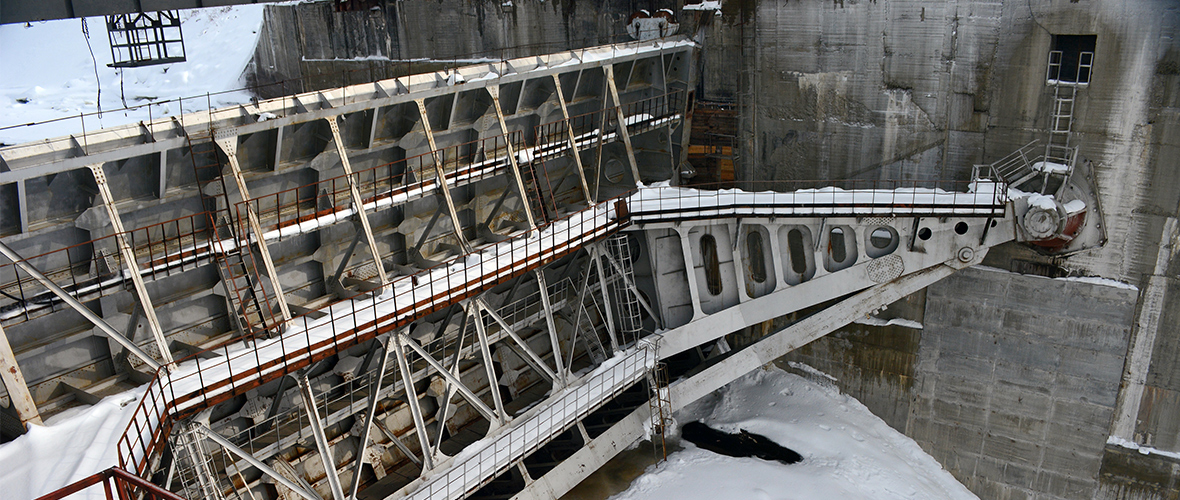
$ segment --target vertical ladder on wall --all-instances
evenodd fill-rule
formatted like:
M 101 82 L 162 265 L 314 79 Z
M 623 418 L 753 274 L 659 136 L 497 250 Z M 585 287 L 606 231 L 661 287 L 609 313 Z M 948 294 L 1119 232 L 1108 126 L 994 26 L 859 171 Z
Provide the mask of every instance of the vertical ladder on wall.
M 541 183 L 536 171 L 539 163 L 541 163 L 540 158 L 534 158 L 531 162 L 518 164 L 520 169 L 527 193 L 527 202 L 538 224 L 552 220 L 551 215 L 547 209 Z
M 622 342 L 628 343 L 636 341 L 642 336 L 642 310 L 636 295 L 631 291 L 627 283 L 635 283 L 632 266 L 629 238 L 626 234 L 617 233 L 608 238 L 607 243 L 608 251 L 622 269 L 614 281 L 614 295 L 619 312 L 620 332 L 623 339 Z M 613 266 L 607 266 L 613 270 Z
M 662 460 L 667 458 L 666 436 L 668 429 L 674 425 L 670 395 L 667 365 L 662 362 L 656 362 L 652 369 L 647 373 L 646 377 L 650 395 L 649 403 L 650 421 L 652 432 L 651 440 L 662 454 Z M 657 445 L 657 435 L 659 441 Z
M 1075 107 L 1076 87 L 1072 85 L 1063 85 L 1059 83 L 1054 85 L 1054 101 L 1050 118 L 1048 139 L 1046 144 L 1045 159 L 1052 162 L 1066 164 L 1071 158 L 1069 142 L 1072 128 L 1072 121 Z
M 203 137 L 188 136 L 188 147 L 204 209 L 209 215 L 210 243 L 218 264 L 217 268 L 229 303 L 231 320 L 240 334 L 247 339 L 252 337 L 256 329 L 264 332 L 269 314 L 264 314 L 264 305 L 269 301 L 260 281 L 251 270 L 253 260 L 249 255 L 249 246 L 244 244 L 230 219 L 231 210 L 221 161 L 215 143 L 211 140 L 194 144 Z M 226 240 L 236 242 L 229 248 L 219 243 Z

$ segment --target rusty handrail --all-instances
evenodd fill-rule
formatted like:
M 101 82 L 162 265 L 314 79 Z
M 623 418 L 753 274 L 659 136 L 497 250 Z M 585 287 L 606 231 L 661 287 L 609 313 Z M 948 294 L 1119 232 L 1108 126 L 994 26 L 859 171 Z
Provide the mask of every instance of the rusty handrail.
M 115 466 L 82 479 L 37 498 L 36 500 L 60 500 L 102 482 L 107 500 L 134 500 L 184 500 L 186 499 Z

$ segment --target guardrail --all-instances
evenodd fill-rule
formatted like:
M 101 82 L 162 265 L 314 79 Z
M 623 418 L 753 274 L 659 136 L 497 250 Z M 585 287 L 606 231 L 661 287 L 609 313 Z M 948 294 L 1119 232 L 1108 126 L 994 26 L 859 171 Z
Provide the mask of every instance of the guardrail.
M 153 484 L 118 467 L 113 467 L 104 471 L 92 475 L 52 492 L 37 498 L 36 500 L 59 500 L 67 497 L 101 483 L 107 500 L 113 500 L 117 498 L 121 500 L 184 500 L 183 498 L 167 490 Z
M 512 426 L 502 435 L 486 440 L 491 442 L 482 449 L 463 450 L 464 460 L 425 480 L 422 485 L 407 495 L 408 499 L 460 498 L 490 481 L 518 460 L 539 448 L 555 436 L 565 431 L 600 406 L 641 379 L 655 364 L 655 350 L 637 344 L 630 351 L 601 366 L 575 386 L 567 388 L 517 425 Z
M 733 183 L 679 187 L 658 186 L 640 189 L 628 203 L 634 223 L 663 222 L 677 220 L 739 217 L 886 216 L 912 216 L 1002 217 L 1008 200 L 1006 183 L 1002 181 L 912 181 L 888 180 L 809 181 L 787 181 L 743 182 L 750 190 L 732 188 Z M 710 187 L 725 187 L 721 189 L 706 190 Z
M 118 444 L 120 465 L 140 475 L 147 475 L 151 459 L 164 445 L 174 420 L 194 413 L 331 356 L 342 350 L 405 326 L 418 318 L 476 295 L 506 279 L 510 279 L 570 254 L 586 244 L 609 236 L 628 224 L 624 200 L 618 199 L 596 205 L 549 224 L 534 234 L 494 244 L 411 276 L 403 276 L 390 283 L 388 292 L 354 300 L 341 301 L 293 318 L 284 334 L 265 341 L 258 340 L 252 348 L 231 348 L 227 346 L 189 356 L 170 372 L 162 368 L 157 372 L 132 416 L 126 432 Z
M 128 115 L 133 116 L 118 126 L 136 128 L 141 120 L 152 136 L 172 131 L 173 126 L 169 121 L 174 117 L 182 121 L 187 112 L 210 112 L 215 106 L 234 105 L 238 103 L 257 105 L 259 101 L 255 96 L 262 96 L 268 99 L 282 99 L 317 90 L 317 83 L 326 79 L 339 77 L 342 85 L 358 85 L 393 78 L 439 71 L 447 71 L 480 63 L 490 63 L 502 65 L 511 60 L 563 51 L 577 52 L 604 45 L 634 43 L 632 37 L 624 32 L 610 35 L 552 42 L 546 42 L 447 55 L 435 54 L 430 58 L 378 61 L 389 70 L 381 76 L 375 75 L 372 67 L 334 72 L 321 72 L 311 75 L 196 95 L 157 100 L 150 100 L 146 103 L 77 114 L 46 120 L 12 124 L 0 126 L 0 132 L 24 128 L 59 128 L 63 122 L 73 122 L 74 137 L 85 152 L 89 149 L 89 137 L 102 128 L 95 128 L 94 123 L 101 123 L 104 114 L 116 116 Z M 47 138 L 53 135 L 42 134 L 40 138 Z M 92 125 L 87 130 L 87 121 Z
M 118 250 L 116 238 L 121 235 L 127 238 L 136 256 L 136 264 L 146 282 L 175 275 L 200 266 L 214 257 L 207 236 L 208 215 L 206 211 L 186 216 L 27 257 L 21 260 L 32 265 L 80 301 L 92 300 L 125 290 L 130 286 L 129 266 Z M 54 312 L 62 302 L 37 280 L 21 272 L 14 262 L 0 264 L 0 320 L 6 326 L 13 326 Z

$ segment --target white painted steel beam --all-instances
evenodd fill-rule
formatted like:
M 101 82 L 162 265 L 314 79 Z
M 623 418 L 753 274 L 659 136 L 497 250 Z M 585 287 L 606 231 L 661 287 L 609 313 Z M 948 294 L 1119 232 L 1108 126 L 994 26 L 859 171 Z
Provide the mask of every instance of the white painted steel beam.
M 424 479 L 419 478 L 403 489 L 406 498 L 428 500 L 458 499 L 473 491 L 486 481 L 517 463 L 520 459 L 544 445 L 554 437 L 568 429 L 615 396 L 643 378 L 655 363 L 655 355 L 651 350 L 638 346 L 620 354 L 617 362 L 602 366 L 564 389 L 555 393 L 548 401 L 537 406 L 499 433 L 488 433 L 481 448 L 466 456 L 465 461 L 456 463 L 450 458 L 440 466 L 437 472 Z M 480 466 L 468 466 L 477 462 Z
M 568 139 L 571 155 L 575 161 L 576 169 L 580 182 L 581 187 L 588 204 L 592 204 L 598 202 L 591 195 L 583 167 L 580 155 L 580 151 L 577 145 L 573 128 L 570 119 L 559 76 L 555 73 L 552 77 L 555 86 L 556 96 L 559 103 L 563 118 L 566 125 Z M 579 80 L 582 74 L 579 71 Z
M 339 157 L 349 185 L 352 203 L 374 262 L 381 288 L 378 294 L 384 291 L 388 284 L 388 280 L 385 272 L 380 253 L 371 229 L 367 213 L 364 208 L 364 201 L 357 187 L 346 148 L 344 144 L 335 117 L 327 119 Z
M 623 104 L 620 99 L 618 90 L 614 78 L 613 65 L 607 65 L 603 67 L 609 91 L 609 95 L 615 105 L 618 133 L 623 139 L 628 160 L 636 183 L 642 185 L 642 180 L 640 176 L 625 117 L 623 111 Z
M 437 186 L 445 201 L 447 212 L 451 219 L 454 233 L 464 253 L 470 253 L 471 247 L 462 233 L 462 227 L 449 188 L 443 166 L 443 159 L 439 154 L 424 103 L 424 99 L 416 99 L 415 102 L 419 111 L 420 121 L 430 146 L 436 177 Z
M 433 356 L 408 337 L 399 335 L 402 344 L 407 346 L 421 357 L 436 371 L 445 378 L 448 382 L 456 387 L 461 395 L 483 416 L 495 427 L 499 419 L 494 412 L 483 403 L 474 392 L 436 360 Z
M 567 371 L 563 362 L 561 347 L 557 335 L 557 331 L 553 315 L 553 309 L 549 295 L 547 283 L 542 269 L 538 269 L 534 271 L 537 278 L 541 303 L 544 313 L 556 369 L 557 382 L 562 386 L 566 385 L 567 381 Z
M 308 416 L 311 428 L 334 500 L 346 500 L 340 481 L 332 451 L 324 430 L 317 405 L 306 372 L 298 375 L 298 381 L 304 405 L 304 409 Z
M 503 405 L 502 398 L 498 389 L 498 381 L 494 371 L 493 361 L 490 350 L 490 344 L 486 330 L 486 326 L 483 321 L 482 313 L 472 300 L 466 307 L 466 313 L 474 321 L 483 365 L 485 369 L 497 416 L 496 423 L 501 425 L 507 422 L 508 418 Z
M 892 282 L 875 286 L 794 324 L 731 355 L 724 360 L 687 379 L 678 381 L 669 387 L 672 411 L 678 410 L 733 381 L 739 377 L 886 305 L 893 303 L 934 283 L 969 265 L 955 260 L 902 277 Z M 637 409 L 597 438 L 589 442 L 567 459 L 513 497 L 518 500 L 559 498 L 620 452 L 646 436 L 646 427 L 650 421 L 650 405 L 640 405 Z M 659 334 L 661 343 L 682 333 L 679 328 Z M 722 334 L 748 325 L 734 324 Z M 982 261 L 982 254 L 970 264 Z M 660 353 L 663 358 L 675 353 Z
M 536 220 L 530 206 L 527 192 L 522 177 L 511 139 L 511 135 L 505 121 L 499 98 L 499 86 L 488 86 L 486 89 L 492 99 L 494 108 L 501 131 L 504 135 L 512 175 L 522 202 L 522 208 L 526 216 L 531 232 L 537 225 Z
M 35 404 L 3 328 L 0 325 L 0 376 L 10 400 L 17 413 L 23 428 L 27 424 L 44 425 Z
M 305 500 L 322 500 L 319 495 L 308 491 L 300 485 L 282 475 L 230 441 L 216 432 L 204 425 L 199 425 L 195 427 L 206 437 L 221 446 L 229 452 L 237 456 L 277 482 L 290 489 Z
M 364 426 L 359 440 L 351 484 L 347 498 L 356 500 L 363 465 L 366 455 L 365 451 L 368 447 L 369 438 L 380 399 L 379 394 L 392 349 L 391 344 L 398 341 L 396 335 L 391 334 L 386 340 L 385 345 L 380 354 L 380 360 L 377 371 L 377 376 L 374 386 L 370 389 L 369 406 L 365 413 Z M 393 441 L 400 443 L 394 436 Z
M 128 271 L 127 274 L 132 281 L 134 293 L 139 302 L 139 305 L 165 365 L 172 365 L 174 361 L 150 296 L 147 292 L 135 254 L 128 239 L 119 213 L 115 205 L 115 201 L 108 185 L 103 166 L 99 164 L 89 166 L 92 173 L 112 227 L 122 260 Z
M 406 355 L 399 333 L 395 332 L 390 335 L 399 338 L 391 344 L 397 361 L 407 401 L 410 408 L 414 426 L 421 450 L 424 473 L 434 468 L 434 461 L 430 451 L 430 446 L 425 424 L 417 392 L 414 386 L 412 375 L 406 359 Z
M 50 289 L 55 295 L 97 327 L 110 338 L 114 340 L 140 359 L 153 370 L 159 369 L 161 365 L 154 359 L 115 329 L 107 322 L 92 311 L 22 258 L 7 245 L 0 241 L 0 254 L 2 254 L 43 285 Z
M 533 350 L 514 330 L 505 320 L 481 299 L 476 299 L 477 306 L 482 308 L 504 331 L 517 345 L 526 355 L 525 361 L 551 382 L 560 386 L 560 384 L 556 375 Z
M 612 351 L 618 351 L 620 346 L 617 337 L 612 305 L 605 283 L 606 276 L 599 255 L 601 252 L 601 244 L 597 244 L 590 245 L 589 252 L 598 276 L 598 288 L 603 300 L 603 312 L 606 317 L 606 324 L 609 334 Z

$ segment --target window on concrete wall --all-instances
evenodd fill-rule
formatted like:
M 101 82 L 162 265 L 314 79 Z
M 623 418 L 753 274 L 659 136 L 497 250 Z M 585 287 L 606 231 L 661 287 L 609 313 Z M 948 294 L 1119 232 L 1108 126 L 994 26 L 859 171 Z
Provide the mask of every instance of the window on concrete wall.
M 1047 76 L 1047 80 L 1052 83 L 1067 83 L 1088 84 L 1091 77 L 1096 41 L 1096 35 L 1052 35 L 1052 48 L 1049 54 Z
M 722 291 L 722 280 L 719 265 L 719 257 L 717 251 L 717 246 L 715 238 L 711 235 L 706 234 L 701 237 L 700 243 L 703 263 L 705 270 L 707 288 L 710 294 L 714 296 L 720 295 Z

